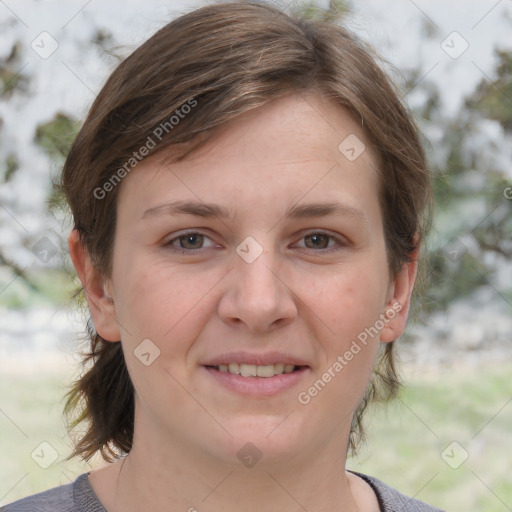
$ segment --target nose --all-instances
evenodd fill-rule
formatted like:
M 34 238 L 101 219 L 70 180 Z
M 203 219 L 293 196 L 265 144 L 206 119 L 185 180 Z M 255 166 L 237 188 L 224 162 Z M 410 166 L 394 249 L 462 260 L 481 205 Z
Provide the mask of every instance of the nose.
M 222 321 L 231 326 L 243 326 L 252 333 L 263 334 L 292 323 L 297 314 L 297 308 L 291 282 L 287 281 L 282 265 L 278 265 L 277 258 L 273 253 L 265 250 L 258 258 L 249 263 L 235 253 L 234 260 L 234 265 L 227 277 L 226 287 L 218 306 L 218 314 Z

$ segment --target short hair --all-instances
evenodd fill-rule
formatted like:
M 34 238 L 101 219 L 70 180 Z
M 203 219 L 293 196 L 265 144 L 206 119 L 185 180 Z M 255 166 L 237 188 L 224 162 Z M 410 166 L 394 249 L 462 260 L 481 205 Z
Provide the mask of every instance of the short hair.
M 114 70 L 94 102 L 70 150 L 64 165 L 60 185 L 72 212 L 75 227 L 94 264 L 103 276 L 110 277 L 116 220 L 116 200 L 120 187 L 116 186 L 131 168 L 125 164 L 150 138 L 159 140 L 154 153 L 173 147 L 174 161 L 180 161 L 205 142 L 218 127 L 243 113 L 290 93 L 314 92 L 344 108 L 361 127 L 378 158 L 379 196 L 390 276 L 395 276 L 405 262 L 411 261 L 428 228 L 431 199 L 430 177 L 417 126 L 400 99 L 396 86 L 378 65 L 376 52 L 344 26 L 319 20 L 307 20 L 296 14 L 289 15 L 271 6 L 253 2 L 235 2 L 202 7 L 171 21 L 133 52 Z M 72 417 L 70 430 L 84 422 L 86 430 L 76 441 L 73 453 L 87 459 L 99 451 L 105 460 L 112 461 L 132 449 L 134 423 L 134 390 L 125 362 L 121 343 L 104 340 L 95 330 L 90 317 L 87 326 L 90 348 L 83 361 L 86 372 L 72 385 L 64 410 Z M 394 341 L 379 346 L 379 357 L 370 381 L 352 419 L 348 448 L 353 455 L 365 435 L 362 420 L 367 405 L 374 401 L 387 401 L 397 396 L 400 386 L 393 348 Z

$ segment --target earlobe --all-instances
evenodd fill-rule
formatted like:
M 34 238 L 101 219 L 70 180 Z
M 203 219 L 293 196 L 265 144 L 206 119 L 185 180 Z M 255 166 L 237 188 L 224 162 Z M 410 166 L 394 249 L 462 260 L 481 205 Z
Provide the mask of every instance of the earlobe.
M 116 317 L 115 305 L 109 289 L 110 283 L 106 282 L 97 268 L 93 264 L 86 248 L 81 240 L 79 232 L 75 229 L 71 233 L 68 240 L 70 255 L 78 276 L 83 286 L 87 300 L 90 313 L 96 330 L 101 337 L 108 341 L 120 341 L 121 337 L 119 326 Z
M 411 261 L 403 264 L 401 270 L 395 277 L 390 286 L 390 290 L 389 299 L 386 305 L 385 313 L 388 320 L 382 330 L 380 336 L 380 342 L 392 342 L 402 335 L 406 327 L 410 306 L 412 294 L 416 278 L 418 261 L 417 262 L 418 249 L 411 256 Z

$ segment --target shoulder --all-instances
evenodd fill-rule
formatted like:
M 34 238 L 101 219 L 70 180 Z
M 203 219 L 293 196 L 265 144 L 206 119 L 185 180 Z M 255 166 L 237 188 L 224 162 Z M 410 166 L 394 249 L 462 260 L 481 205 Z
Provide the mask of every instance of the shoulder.
M 106 512 L 94 492 L 88 481 L 88 475 L 85 473 L 81 475 L 72 483 L 53 488 L 49 490 L 24 498 L 0 508 L 0 512 Z
M 48 511 L 59 512 L 69 511 L 73 510 L 73 484 L 67 484 L 36 494 L 27 497 L 5 506 L 0 509 L 1 512 L 44 512 Z
M 364 479 L 373 489 L 377 497 L 382 512 L 443 512 L 442 510 L 427 504 L 421 501 L 404 495 L 395 489 L 389 486 L 377 478 L 359 473 L 351 470 L 350 472 Z

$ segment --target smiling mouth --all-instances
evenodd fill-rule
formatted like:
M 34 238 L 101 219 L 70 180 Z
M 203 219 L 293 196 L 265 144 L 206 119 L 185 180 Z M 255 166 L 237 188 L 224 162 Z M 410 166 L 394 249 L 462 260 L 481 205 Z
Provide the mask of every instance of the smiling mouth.
M 242 376 L 243 377 L 255 377 L 268 378 L 276 376 L 274 375 L 289 374 L 307 367 L 290 364 L 255 365 L 247 364 L 228 363 L 230 364 L 223 364 L 216 366 L 207 365 L 206 367 L 216 370 L 223 373 L 229 373 Z

